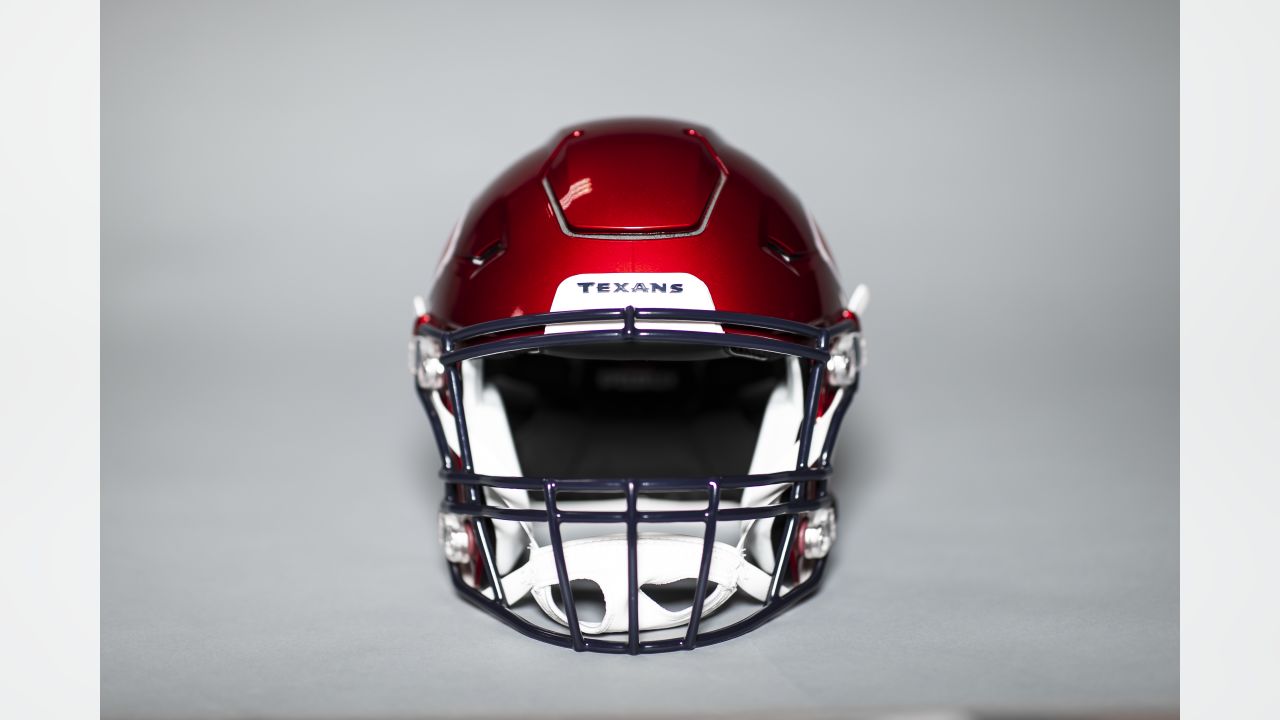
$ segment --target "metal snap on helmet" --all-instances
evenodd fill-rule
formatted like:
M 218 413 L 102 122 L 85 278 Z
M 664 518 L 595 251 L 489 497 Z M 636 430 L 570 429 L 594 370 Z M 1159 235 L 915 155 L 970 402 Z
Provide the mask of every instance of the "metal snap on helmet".
M 868 296 L 864 285 L 844 296 L 826 242 L 797 199 L 765 169 L 703 128 L 666 120 L 617 120 L 576 125 L 515 164 L 485 190 L 456 226 L 441 259 L 429 300 L 418 299 L 409 366 L 443 461 L 444 496 L 439 526 L 445 558 L 462 597 L 529 637 L 579 650 L 632 654 L 687 649 L 725 640 L 756 628 L 816 590 L 836 535 L 836 511 L 828 485 L 837 430 L 858 386 L 865 355 L 860 320 Z

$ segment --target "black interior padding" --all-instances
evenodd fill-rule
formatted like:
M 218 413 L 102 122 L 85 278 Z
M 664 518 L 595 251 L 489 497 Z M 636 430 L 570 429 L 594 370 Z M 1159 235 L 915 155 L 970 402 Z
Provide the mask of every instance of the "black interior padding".
M 785 360 L 734 357 L 719 353 L 708 358 L 704 350 L 682 354 L 677 348 L 665 353 L 646 352 L 642 359 L 615 356 L 602 359 L 530 353 L 485 359 L 485 382 L 499 388 L 512 429 L 517 452 L 524 475 L 583 478 L 690 476 L 747 474 L 769 394 L 785 377 Z

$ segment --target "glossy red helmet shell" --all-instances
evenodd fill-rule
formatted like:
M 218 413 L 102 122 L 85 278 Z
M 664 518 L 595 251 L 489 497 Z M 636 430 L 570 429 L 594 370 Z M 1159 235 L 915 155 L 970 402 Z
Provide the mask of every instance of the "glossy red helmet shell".
M 705 281 L 717 310 L 762 315 L 821 326 L 839 321 L 845 311 L 844 298 L 825 242 L 797 199 L 767 170 L 705 129 L 670 120 L 613 120 L 576 125 L 510 167 L 483 192 L 460 222 L 443 255 L 428 308 L 431 325 L 447 330 L 501 318 L 549 312 L 559 283 L 571 276 L 587 273 L 681 272 Z
M 429 307 L 419 300 L 409 365 L 442 458 L 441 538 L 455 586 L 465 598 L 527 636 L 583 651 L 642 653 L 689 649 L 746 633 L 815 591 L 835 536 L 835 502 L 827 489 L 837 430 L 857 388 L 864 352 L 857 316 L 868 295 L 861 285 L 846 309 L 828 249 L 798 201 L 767 171 L 705 130 L 666 120 L 620 120 L 573 127 L 511 167 L 487 189 L 459 223 L 441 261 Z M 575 608 L 600 601 L 601 618 L 581 621 Z M 531 599 L 545 618 L 512 609 Z M 656 588 L 678 607 L 664 608 L 649 593 Z

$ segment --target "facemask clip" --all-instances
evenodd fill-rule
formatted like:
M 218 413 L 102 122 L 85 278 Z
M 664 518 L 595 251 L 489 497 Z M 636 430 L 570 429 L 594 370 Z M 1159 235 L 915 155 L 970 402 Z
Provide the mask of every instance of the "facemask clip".
M 809 514 L 802 538 L 804 558 L 809 559 L 818 559 L 826 557 L 835 542 L 836 536 L 836 518 L 834 508 L 822 508 Z
M 861 333 L 847 333 L 837 337 L 833 341 L 829 359 L 827 363 L 827 382 L 834 387 L 847 387 L 853 384 L 859 371 L 865 364 L 865 340 Z
M 439 538 L 445 556 L 448 562 L 456 564 L 466 564 L 470 562 L 473 554 L 472 541 L 462 518 L 454 513 L 439 513 Z
M 441 390 L 444 386 L 445 368 L 440 359 L 442 352 L 440 340 L 430 336 L 417 335 L 409 343 L 409 371 L 416 376 L 418 386 L 425 390 Z

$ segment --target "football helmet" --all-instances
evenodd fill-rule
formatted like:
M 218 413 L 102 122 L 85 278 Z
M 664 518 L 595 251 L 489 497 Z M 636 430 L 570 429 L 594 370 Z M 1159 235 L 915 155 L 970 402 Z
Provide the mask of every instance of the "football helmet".
M 688 649 L 725 640 L 757 627 L 815 590 L 836 534 L 836 507 L 827 485 L 837 430 L 858 386 L 866 354 L 860 319 L 868 297 L 865 285 L 844 296 L 825 240 L 798 200 L 764 168 L 702 127 L 667 120 L 615 120 L 576 125 L 516 163 L 488 187 L 454 228 L 440 261 L 429 300 L 417 298 L 409 367 L 442 459 L 445 494 L 439 518 L 440 539 L 457 591 L 470 602 L 530 637 L 579 650 L 630 654 Z

